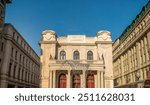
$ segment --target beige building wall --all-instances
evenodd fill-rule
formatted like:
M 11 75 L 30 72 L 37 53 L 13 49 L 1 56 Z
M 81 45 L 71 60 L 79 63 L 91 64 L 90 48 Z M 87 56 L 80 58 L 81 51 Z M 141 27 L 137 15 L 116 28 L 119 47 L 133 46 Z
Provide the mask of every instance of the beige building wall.
M 3 88 L 15 88 L 34 87 L 39 87 L 40 79 L 40 60 L 38 56 L 30 46 L 19 33 L 11 24 L 5 24 L 4 27 L 3 32 L 3 36 L 2 38 L 5 43 L 3 43 L 3 47 L 0 49 L 1 51 L 0 56 L 1 54 L 0 72 L 0 87 Z
M 114 81 L 114 86 L 117 87 L 143 87 L 144 83 L 144 81 L 148 79 L 149 77 L 148 72 L 149 74 L 150 68 L 150 3 L 149 1 L 145 7 L 144 6 L 140 13 L 129 27 L 129 28 L 125 30 L 123 34 L 117 39 L 113 45 L 113 63 Z
M 80 80 L 78 80 L 78 81 L 80 85 L 76 85 L 82 88 L 86 88 L 87 86 L 87 79 L 88 75 L 92 74 L 94 78 L 94 82 L 93 87 L 98 88 L 111 88 L 113 87 L 112 74 L 112 42 L 110 34 L 110 32 L 106 31 L 102 31 L 98 32 L 97 37 L 88 37 L 85 35 L 68 35 L 63 37 L 58 37 L 54 31 L 50 30 L 43 31 L 42 38 L 40 42 L 41 52 L 40 61 L 41 59 L 41 78 L 41 87 L 44 88 L 58 88 L 60 84 L 60 78 L 61 74 L 64 74 L 66 80 L 64 80 L 65 87 L 70 88 L 77 87 L 73 85 L 74 83 L 74 75 L 79 75 Z M 91 51 L 93 55 L 92 56 L 93 59 L 87 61 L 88 51 Z M 78 51 L 80 56 L 79 55 L 79 59 L 74 59 L 74 51 Z M 64 59 L 61 59 L 61 52 L 64 51 L 66 55 Z

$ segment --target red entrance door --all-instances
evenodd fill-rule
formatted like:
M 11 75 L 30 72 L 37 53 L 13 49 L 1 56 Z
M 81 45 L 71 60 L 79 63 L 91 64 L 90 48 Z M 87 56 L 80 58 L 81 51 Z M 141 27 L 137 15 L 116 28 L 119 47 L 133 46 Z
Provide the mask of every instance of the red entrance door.
M 74 75 L 73 78 L 73 88 L 80 88 L 80 75 Z
M 87 77 L 87 82 L 86 85 L 87 83 L 87 88 L 95 88 L 94 75 L 93 74 L 89 74 Z
M 61 74 L 59 77 L 59 88 L 66 88 L 66 75 L 65 74 Z

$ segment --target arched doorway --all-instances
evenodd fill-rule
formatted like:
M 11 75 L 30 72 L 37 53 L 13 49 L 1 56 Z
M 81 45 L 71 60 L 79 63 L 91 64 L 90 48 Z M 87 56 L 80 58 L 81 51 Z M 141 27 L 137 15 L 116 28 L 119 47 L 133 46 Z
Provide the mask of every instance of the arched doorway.
M 87 86 L 85 87 L 90 88 L 95 88 L 95 86 L 94 75 L 93 74 L 89 74 L 88 76 L 87 74 L 86 84 Z
M 74 76 L 73 74 L 73 83 L 72 81 L 73 85 L 72 83 L 73 86 L 71 87 L 76 88 L 80 88 L 80 75 L 79 74 L 75 74 Z
M 59 79 L 59 86 L 57 87 L 62 88 L 66 88 L 66 82 L 67 84 L 66 79 L 66 75 L 64 74 L 60 74 Z

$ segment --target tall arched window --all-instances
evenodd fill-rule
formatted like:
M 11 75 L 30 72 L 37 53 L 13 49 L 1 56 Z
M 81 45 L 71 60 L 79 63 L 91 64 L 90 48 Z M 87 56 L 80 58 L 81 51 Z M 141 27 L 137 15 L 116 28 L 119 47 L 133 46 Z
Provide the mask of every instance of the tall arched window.
M 66 75 L 65 74 L 61 74 L 59 77 L 59 88 L 66 88 Z
M 87 86 L 85 87 L 90 88 L 94 88 L 95 87 L 94 76 L 93 74 L 89 74 L 87 77 L 86 84 Z
M 66 60 L 66 52 L 65 51 L 61 51 L 60 54 L 60 60 Z
M 88 51 L 87 54 L 87 60 L 93 60 L 93 52 L 92 51 Z
M 71 87 L 76 88 L 80 88 L 80 75 L 79 74 L 75 74 L 74 76 L 73 74 L 73 79 L 72 83 L 74 84 L 72 84 L 73 86 Z
M 77 51 L 75 51 L 73 55 L 73 59 L 75 60 L 79 60 L 80 56 L 79 52 Z

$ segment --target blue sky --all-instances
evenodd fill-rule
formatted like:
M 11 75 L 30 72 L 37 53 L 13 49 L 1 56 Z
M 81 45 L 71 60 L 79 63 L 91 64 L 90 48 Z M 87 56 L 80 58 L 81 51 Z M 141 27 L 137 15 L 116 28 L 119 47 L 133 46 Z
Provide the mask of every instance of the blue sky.
M 124 30 L 132 21 L 141 10 L 142 8 L 149 0 L 13 0 L 13 3 L 8 5 L 7 6 L 6 18 L 6 22 L 9 23 L 13 24 L 15 27 L 21 34 L 25 39 L 37 53 L 39 56 L 40 52 L 40 48 L 38 44 L 39 40 L 43 37 L 41 35 L 42 31 L 47 30 L 55 30 L 59 37 L 60 36 L 71 34 L 85 34 L 88 36 L 96 36 L 97 32 L 101 30 L 107 30 L 111 32 L 113 41 L 121 35 L 121 34 Z

